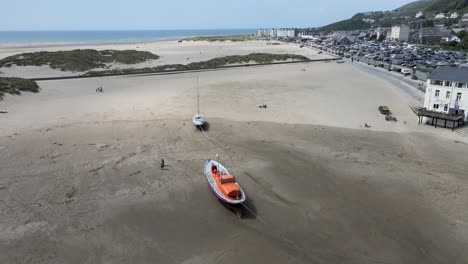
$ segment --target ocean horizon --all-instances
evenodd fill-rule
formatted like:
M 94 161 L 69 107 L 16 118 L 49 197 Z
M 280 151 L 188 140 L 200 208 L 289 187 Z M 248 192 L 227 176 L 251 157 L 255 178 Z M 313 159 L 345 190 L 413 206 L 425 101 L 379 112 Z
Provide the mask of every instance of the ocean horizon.
M 0 31 L 0 45 L 42 44 L 84 44 L 113 43 L 144 42 L 162 40 L 167 40 L 187 37 L 206 36 L 231 35 L 240 34 L 251 34 L 255 33 L 256 29 L 202 29 L 198 30 L 73 30 L 67 31 L 63 30 L 45 31 Z

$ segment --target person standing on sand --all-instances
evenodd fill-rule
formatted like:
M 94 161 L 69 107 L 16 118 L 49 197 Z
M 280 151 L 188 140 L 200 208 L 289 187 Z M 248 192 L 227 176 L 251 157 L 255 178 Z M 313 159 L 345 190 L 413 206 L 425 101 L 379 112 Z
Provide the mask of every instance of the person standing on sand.
M 161 169 L 164 169 L 165 163 L 164 157 L 161 157 L 160 164 Z

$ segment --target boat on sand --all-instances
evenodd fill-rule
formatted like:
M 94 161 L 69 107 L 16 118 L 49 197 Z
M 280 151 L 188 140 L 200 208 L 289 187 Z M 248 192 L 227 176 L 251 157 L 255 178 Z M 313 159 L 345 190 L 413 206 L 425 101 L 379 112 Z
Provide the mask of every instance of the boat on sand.
M 204 168 L 204 172 L 209 186 L 214 195 L 227 207 L 231 209 L 241 218 L 241 209 L 242 203 L 246 201 L 246 196 L 244 192 L 240 186 L 236 181 L 235 176 L 230 174 L 226 168 L 220 163 L 210 159 L 206 161 Z
M 205 122 L 204 119 L 203 115 L 199 114 L 195 114 L 192 119 L 193 124 L 198 127 L 199 127 L 203 126 Z
M 199 95 L 198 80 L 198 76 L 197 79 L 197 114 L 194 115 L 192 119 L 192 121 L 195 126 L 199 128 L 203 127 L 205 123 L 204 116 L 200 114 L 199 103 Z

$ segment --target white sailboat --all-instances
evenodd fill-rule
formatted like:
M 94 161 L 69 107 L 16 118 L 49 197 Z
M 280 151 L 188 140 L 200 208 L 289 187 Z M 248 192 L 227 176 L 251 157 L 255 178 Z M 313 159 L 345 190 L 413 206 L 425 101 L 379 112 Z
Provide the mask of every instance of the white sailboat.
M 198 80 L 198 76 L 197 79 L 197 114 L 194 115 L 192 119 L 193 123 L 196 127 L 200 127 L 204 125 L 205 123 L 204 116 L 200 114 L 199 103 L 199 93 Z

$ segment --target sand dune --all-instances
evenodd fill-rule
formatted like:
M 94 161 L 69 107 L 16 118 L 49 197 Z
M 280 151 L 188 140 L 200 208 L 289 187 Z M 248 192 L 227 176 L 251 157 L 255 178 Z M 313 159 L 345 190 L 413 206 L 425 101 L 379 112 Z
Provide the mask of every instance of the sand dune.
M 276 45 L 267 45 L 267 41 L 223 42 L 208 42 L 204 41 L 196 42 L 191 41 L 179 43 L 175 40 L 169 41 L 160 41 L 144 43 L 137 43 L 77 45 L 53 45 L 45 46 L 41 45 L 17 46 L 0 46 L 0 59 L 21 53 L 44 51 L 52 51 L 82 49 L 92 49 L 101 50 L 105 49 L 149 51 L 162 57 L 158 60 L 150 61 L 142 63 L 129 65 L 115 63 L 108 66 L 112 69 L 117 68 L 135 68 L 154 67 L 169 64 L 187 64 L 193 62 L 204 61 L 219 57 L 235 55 L 246 55 L 252 53 L 296 54 L 306 56 L 312 59 L 318 59 L 331 58 L 331 56 L 324 54 L 320 54 L 315 50 L 308 48 L 300 48 L 299 45 L 288 44 Z M 38 66 L 18 67 L 14 66 L 10 68 L 0 68 L 4 76 L 8 76 L 34 78 L 64 76 L 71 76 L 81 74 L 80 72 L 71 72 L 55 70 L 46 66 L 36 67 Z

